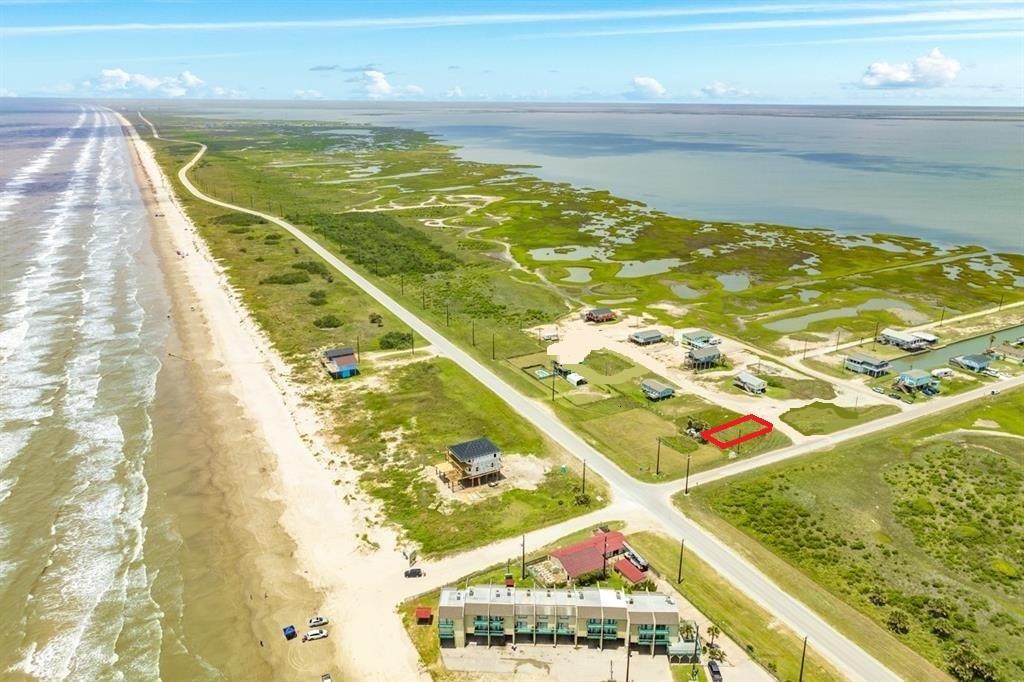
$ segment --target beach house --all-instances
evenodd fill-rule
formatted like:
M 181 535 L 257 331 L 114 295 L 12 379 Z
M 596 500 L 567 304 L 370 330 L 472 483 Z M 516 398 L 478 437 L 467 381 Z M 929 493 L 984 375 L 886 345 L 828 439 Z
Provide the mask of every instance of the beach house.
M 851 371 L 873 377 L 878 377 L 888 373 L 891 369 L 888 361 L 872 354 L 860 351 L 852 351 L 844 358 L 844 368 Z
M 663 334 L 660 331 L 653 329 L 638 331 L 630 334 L 629 339 L 632 343 L 643 346 L 649 345 L 662 342 L 664 338 Z
M 922 349 L 931 344 L 929 340 L 913 333 L 905 332 L 889 328 L 885 328 L 879 334 L 877 338 L 878 343 L 892 345 L 906 351 L 917 351 Z
M 609 308 L 604 307 L 602 308 L 595 308 L 587 311 L 584 316 L 585 321 L 599 323 L 612 321 L 616 318 L 616 314 Z
M 500 449 L 486 437 L 447 446 L 446 459 L 445 466 L 441 467 L 439 473 L 453 491 L 458 487 L 476 486 L 483 482 L 500 479 L 502 464 Z
M 928 371 L 921 369 L 911 369 L 900 373 L 895 383 L 898 387 L 908 391 L 925 391 L 933 389 L 937 384 L 937 379 Z
M 655 401 L 663 400 L 674 396 L 674 388 L 659 381 L 652 379 L 645 379 L 641 381 L 641 390 L 648 400 Z
M 722 359 L 721 353 L 717 347 L 708 345 L 710 346 L 691 347 L 687 354 L 687 365 L 691 368 L 696 370 L 707 369 L 719 365 Z
M 979 373 L 987 369 L 992 362 L 992 358 L 988 356 L 980 354 L 969 354 L 955 357 L 950 360 L 951 364 L 958 366 L 973 372 Z
M 712 344 L 718 339 L 711 333 L 702 329 L 697 329 L 686 332 L 679 332 L 677 335 L 677 341 L 679 345 L 684 346 L 699 347 Z
M 762 394 L 766 392 L 768 385 L 766 381 L 747 372 L 740 372 L 734 379 L 734 385 L 751 394 Z
M 321 361 L 330 376 L 335 379 L 352 377 L 359 373 L 358 364 L 355 352 L 351 347 L 340 347 L 325 351 L 321 357 Z

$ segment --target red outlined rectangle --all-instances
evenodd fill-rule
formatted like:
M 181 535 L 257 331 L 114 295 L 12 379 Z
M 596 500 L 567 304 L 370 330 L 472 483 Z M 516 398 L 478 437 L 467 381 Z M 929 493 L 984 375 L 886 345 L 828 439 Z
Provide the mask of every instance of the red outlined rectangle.
M 752 414 L 748 414 L 716 426 L 701 432 L 701 435 L 704 439 L 722 449 L 725 449 L 767 434 L 773 430 L 773 425 L 771 422 Z M 724 442 L 714 437 L 715 434 L 748 421 L 755 421 L 763 427 L 752 432 Z

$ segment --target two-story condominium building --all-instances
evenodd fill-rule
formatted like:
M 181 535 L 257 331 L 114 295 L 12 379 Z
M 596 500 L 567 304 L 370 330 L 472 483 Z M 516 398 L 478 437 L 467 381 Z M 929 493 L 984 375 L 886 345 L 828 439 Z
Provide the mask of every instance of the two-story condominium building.
M 492 585 L 477 585 L 464 588 L 446 587 L 441 590 L 438 613 L 439 639 L 457 646 L 465 646 L 467 637 L 474 637 L 478 643 L 495 644 L 547 641 L 553 644 L 595 642 L 603 648 L 605 642 L 617 641 L 649 647 L 653 656 L 659 646 L 670 652 L 671 647 L 680 643 L 680 619 L 677 606 L 670 596 L 659 593 L 639 592 L 630 594 L 607 588 L 520 588 Z
M 851 371 L 867 375 L 871 377 L 878 377 L 888 373 L 891 369 L 888 360 L 883 359 L 869 353 L 858 351 L 851 351 L 846 357 L 844 361 L 844 368 Z

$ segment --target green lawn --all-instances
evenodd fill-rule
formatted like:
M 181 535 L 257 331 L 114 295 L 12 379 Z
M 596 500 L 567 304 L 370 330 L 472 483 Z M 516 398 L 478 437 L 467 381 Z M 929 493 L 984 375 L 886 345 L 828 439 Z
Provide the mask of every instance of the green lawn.
M 1024 449 L 1020 440 L 996 435 L 957 434 L 957 428 L 1004 430 L 1021 434 L 1024 390 L 993 397 L 800 459 L 701 487 L 675 500 L 686 512 L 738 547 L 783 587 L 801 598 L 862 646 L 908 679 L 935 679 L 937 675 L 920 657 L 962 679 L 1014 679 L 1024 675 L 1024 606 L 1020 598 L 1024 573 L 1024 524 L 1019 492 L 1024 486 Z
M 876 405 L 860 407 L 842 407 L 828 402 L 816 401 L 803 407 L 791 409 L 780 416 L 782 420 L 805 435 L 828 434 L 899 412 L 899 408 L 894 405 Z

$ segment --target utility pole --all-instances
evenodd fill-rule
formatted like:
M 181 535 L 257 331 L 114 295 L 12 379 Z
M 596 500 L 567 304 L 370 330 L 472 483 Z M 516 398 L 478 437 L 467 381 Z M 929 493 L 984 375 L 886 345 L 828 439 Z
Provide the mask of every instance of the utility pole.
M 803 359 L 805 359 L 806 358 L 808 342 L 806 339 L 804 343 L 803 355 Z
M 879 322 L 876 320 L 875 330 L 872 339 L 872 350 L 875 350 L 877 341 L 878 333 Z
M 629 682 L 629 675 L 631 654 L 631 650 L 629 646 L 628 641 L 626 646 L 627 652 L 627 659 L 625 675 L 625 682 Z M 628 633 L 627 635 L 627 641 L 628 639 Z
M 526 573 L 525 568 L 525 533 L 522 538 L 522 548 L 521 579 L 525 580 Z
M 937 326 L 941 326 L 942 322 L 943 322 L 946 309 L 945 305 L 943 305 L 941 313 L 940 320 Z
M 415 355 L 415 333 L 410 327 L 411 349 L 411 355 Z
M 656 467 L 656 476 L 660 475 L 660 465 L 661 443 L 661 438 L 660 435 L 657 439 L 657 444 Z
M 476 348 L 475 333 L 475 319 L 471 319 L 471 328 L 472 346 Z
M 491 342 L 492 350 L 491 357 L 492 361 L 495 360 L 495 335 L 493 331 L 492 332 L 492 344 Z
M 604 535 L 604 545 L 602 555 L 603 566 L 602 569 L 602 575 L 603 579 L 607 579 L 607 532 Z
M 587 466 L 586 460 L 584 460 L 583 463 L 582 487 L 582 494 L 585 495 L 586 476 Z
M 837 329 L 836 347 L 835 349 L 837 352 L 839 348 L 841 331 Z
M 682 582 L 682 574 L 683 556 L 685 545 L 685 539 L 681 539 L 680 551 L 678 563 L 677 574 L 677 584 Z
M 556 373 L 552 373 L 551 390 L 551 400 L 554 401 L 555 399 L 555 379 L 557 375 Z
M 1005 295 L 1005 293 L 1001 294 L 1000 300 L 997 308 L 997 312 L 1001 310 L 1003 303 Z
M 684 491 L 684 495 L 688 495 L 689 483 L 690 465 L 691 459 L 691 455 L 687 455 L 686 471 Z
M 425 289 L 421 289 L 421 309 L 425 309 Z
M 450 305 L 448 301 L 447 300 L 445 304 L 446 320 L 446 326 L 450 326 Z
M 400 274 L 400 283 L 401 293 L 404 297 L 404 272 Z
M 807 644 L 807 637 L 805 636 L 803 643 L 803 648 L 801 658 L 799 673 L 798 682 L 803 682 L 803 675 Z

